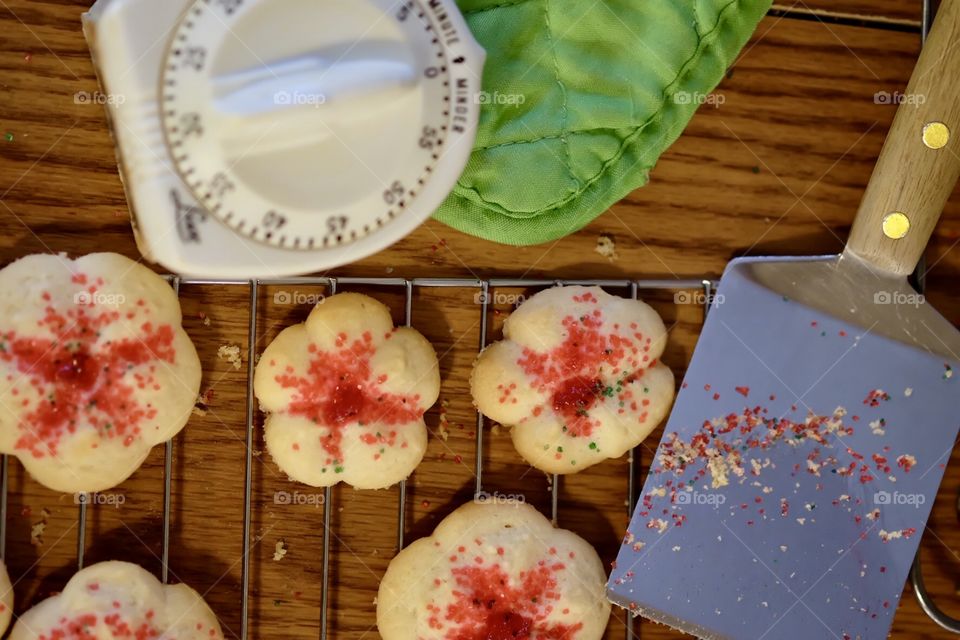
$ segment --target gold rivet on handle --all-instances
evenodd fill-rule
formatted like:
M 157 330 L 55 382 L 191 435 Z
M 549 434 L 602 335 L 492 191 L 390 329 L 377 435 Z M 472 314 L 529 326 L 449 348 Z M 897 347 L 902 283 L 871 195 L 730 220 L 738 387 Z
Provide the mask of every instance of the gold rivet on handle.
M 927 124 L 923 127 L 922 136 L 923 141 L 926 146 L 932 149 L 941 149 L 948 143 L 950 136 L 950 130 L 944 123 L 936 121 Z
M 888 238 L 896 240 L 901 239 L 906 236 L 910 228 L 910 220 L 903 212 L 893 212 L 884 217 L 882 224 L 882 228 L 884 233 Z

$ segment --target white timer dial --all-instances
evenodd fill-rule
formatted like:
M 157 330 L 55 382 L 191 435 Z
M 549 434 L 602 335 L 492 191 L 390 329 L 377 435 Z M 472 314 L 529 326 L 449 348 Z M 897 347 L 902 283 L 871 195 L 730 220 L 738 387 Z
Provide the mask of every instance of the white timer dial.
M 197 0 L 185 13 L 171 41 L 161 86 L 163 127 L 176 169 L 201 205 L 235 231 L 263 243 L 290 249 L 316 249 L 348 244 L 392 223 L 418 194 L 441 162 L 451 119 L 450 60 L 426 8 L 417 1 L 375 0 L 260 0 Z
M 124 97 L 107 103 L 137 243 L 146 258 L 182 275 L 212 278 L 283 277 L 317 272 L 353 262 L 388 246 L 421 225 L 451 193 L 473 150 L 480 109 L 479 95 L 484 52 L 473 38 L 454 0 L 98 0 L 84 18 L 84 27 L 104 93 Z

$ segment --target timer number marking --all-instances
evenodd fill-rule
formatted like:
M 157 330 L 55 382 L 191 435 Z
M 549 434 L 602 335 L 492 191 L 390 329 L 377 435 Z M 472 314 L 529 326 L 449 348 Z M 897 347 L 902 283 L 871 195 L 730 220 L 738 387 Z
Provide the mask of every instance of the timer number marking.
M 401 201 L 405 193 L 405 189 L 403 185 L 400 181 L 394 181 L 390 187 L 384 192 L 383 197 L 385 203 L 391 206 Z
M 338 244 L 342 241 L 343 234 L 347 227 L 349 221 L 347 217 L 343 216 L 332 216 L 327 219 L 327 232 L 322 239 L 325 246 L 334 242 Z
M 184 137 L 195 136 L 199 137 L 203 135 L 203 131 L 202 120 L 200 114 L 193 112 L 189 113 L 185 113 L 180 116 L 180 129 Z
M 419 141 L 420 148 L 431 150 L 439 143 L 438 130 L 429 126 L 425 126 L 423 129 L 422 135 Z
M 216 173 L 210 184 L 209 193 L 218 198 L 222 198 L 229 192 L 235 191 L 236 186 L 223 171 Z
M 244 0 L 217 0 L 216 3 L 226 14 L 228 16 L 232 15 L 236 10 L 242 6 Z
M 203 70 L 206 60 L 207 50 L 203 47 L 197 46 L 193 46 L 186 49 L 183 53 L 183 65 L 198 72 Z
M 275 231 L 281 229 L 286 225 L 287 221 L 286 217 L 275 211 L 269 211 L 264 217 L 262 221 L 263 227 L 269 231 Z

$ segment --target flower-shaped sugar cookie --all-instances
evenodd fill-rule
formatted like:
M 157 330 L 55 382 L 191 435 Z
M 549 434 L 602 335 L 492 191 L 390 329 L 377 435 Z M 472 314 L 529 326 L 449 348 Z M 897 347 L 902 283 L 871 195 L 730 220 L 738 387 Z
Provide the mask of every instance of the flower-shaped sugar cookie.
M 406 478 L 420 462 L 426 450 L 427 432 L 423 416 L 439 395 L 440 382 L 437 356 L 428 341 L 413 328 L 394 328 L 388 308 L 374 299 L 357 293 L 342 293 L 326 299 L 312 310 L 305 323 L 285 328 L 261 355 L 255 374 L 255 392 L 262 409 L 267 412 L 265 438 L 268 450 L 281 469 L 293 479 L 314 486 L 329 486 L 341 481 L 360 489 L 386 488 Z
M 545 290 L 528 299 L 505 321 L 502 341 L 490 345 L 479 355 L 470 381 L 475 404 L 484 415 L 509 427 L 516 450 L 532 465 L 548 473 L 574 473 L 608 458 L 617 458 L 640 443 L 667 414 L 674 395 L 674 379 L 670 369 L 658 361 L 668 337 L 659 315 L 645 302 L 611 296 L 598 287 L 569 286 Z
M 14 597 L 13 589 L 5 564 L 0 560 L 0 638 L 4 635 L 10 624 L 13 615 Z
M 383 640 L 500 640 L 515 639 L 599 640 L 606 628 L 611 608 L 605 593 L 606 576 L 601 562 L 592 546 L 572 532 L 556 528 L 532 506 L 516 502 L 473 503 L 460 507 L 439 524 L 432 536 L 416 541 L 393 558 L 379 587 L 377 602 L 377 625 Z
M 224 636 L 216 617 L 198 593 L 186 585 L 163 585 L 148 572 L 136 565 L 124 562 L 112 561 L 95 564 L 76 573 L 60 593 L 38 604 L 19 617 L 8 640 L 40 640 L 67 639 L 88 640 L 106 638 L 200 640 L 222 640 Z
M 30 474 L 43 485 L 62 492 L 93 492 L 108 489 L 124 481 L 139 467 L 153 446 L 174 436 L 186 424 L 197 398 L 201 376 L 200 363 L 193 345 L 181 326 L 181 311 L 177 296 L 169 284 L 147 268 L 115 253 L 90 254 L 75 260 L 55 255 L 33 255 L 21 259 L 0 270 L 0 451 L 17 456 Z

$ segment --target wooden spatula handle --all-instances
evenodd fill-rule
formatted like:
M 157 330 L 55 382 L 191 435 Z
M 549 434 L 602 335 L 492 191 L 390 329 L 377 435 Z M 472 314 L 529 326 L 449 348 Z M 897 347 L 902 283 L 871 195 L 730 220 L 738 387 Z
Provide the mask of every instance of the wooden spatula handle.
M 922 255 L 938 219 L 960 175 L 960 0 L 944 0 L 906 90 L 857 214 L 846 249 L 879 269 L 899 275 L 907 275 L 913 271 Z

